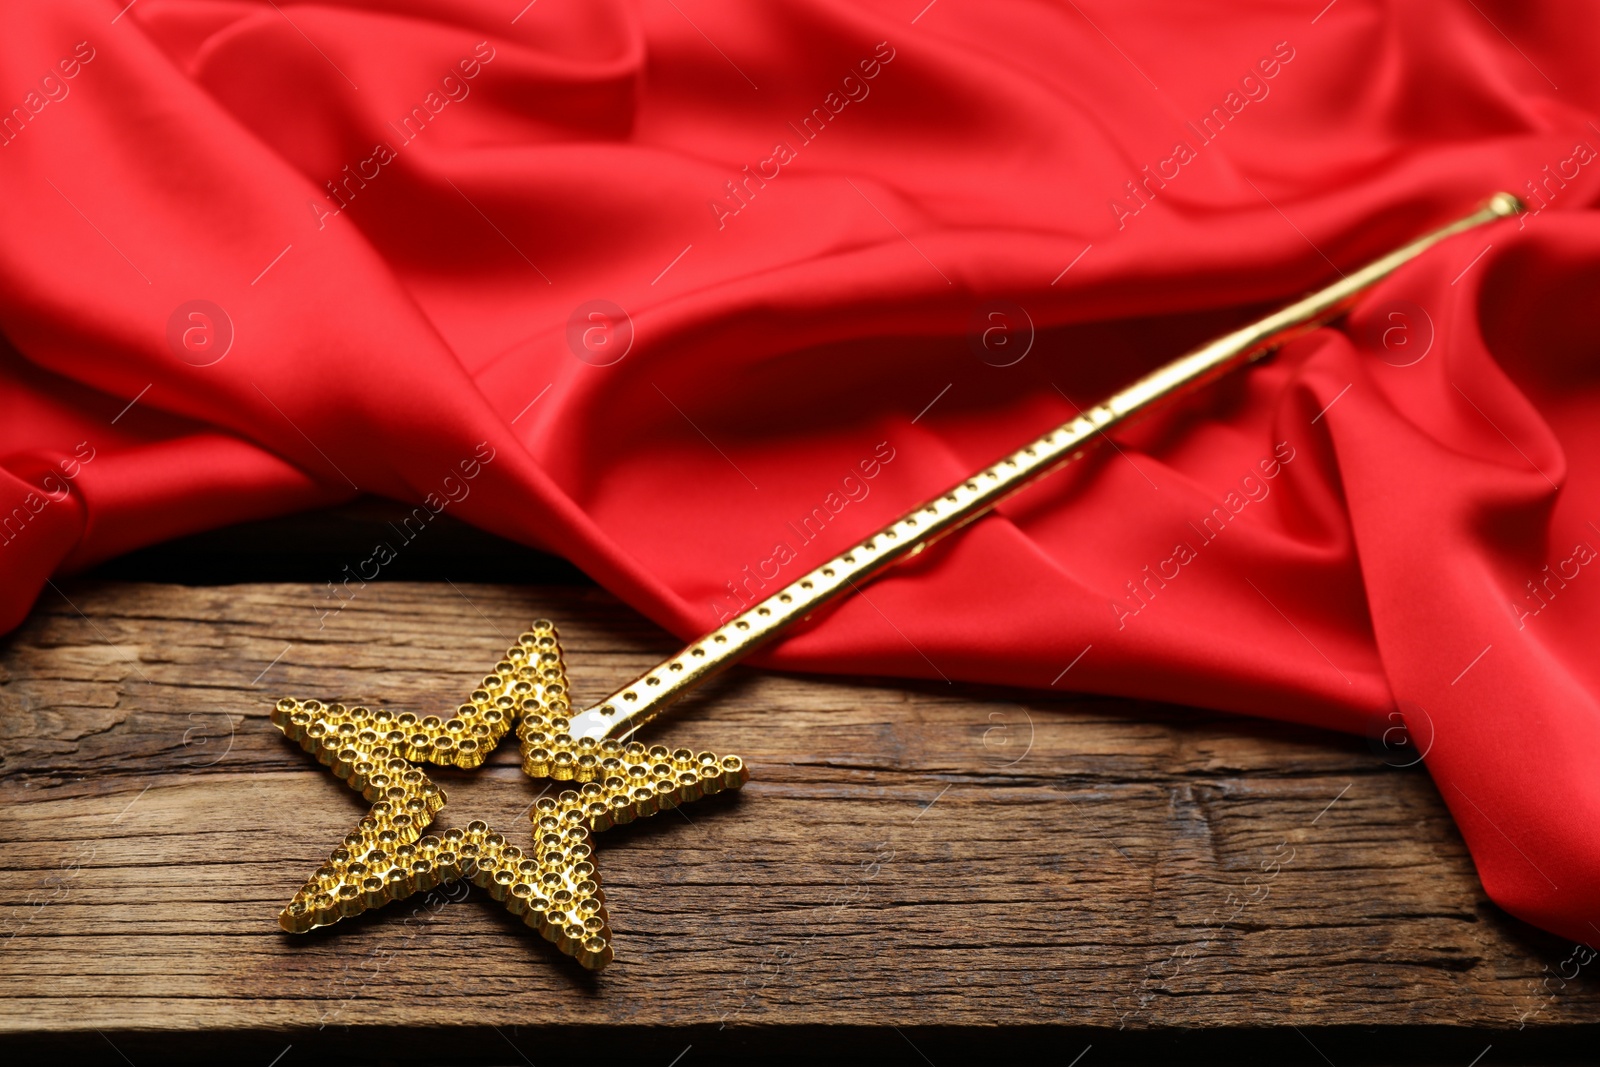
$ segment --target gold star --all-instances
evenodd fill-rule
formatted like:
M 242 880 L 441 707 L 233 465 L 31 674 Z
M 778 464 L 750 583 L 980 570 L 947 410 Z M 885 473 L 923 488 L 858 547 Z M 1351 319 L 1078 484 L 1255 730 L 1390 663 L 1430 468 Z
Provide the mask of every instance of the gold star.
M 305 932 L 464 877 L 479 886 L 588 969 L 602 969 L 614 956 L 604 897 L 591 858 L 589 835 L 723 790 L 740 788 L 749 776 L 740 758 L 570 735 L 566 674 L 554 624 L 541 619 L 532 626 L 450 719 L 285 698 L 277 703 L 270 717 L 276 726 L 373 803 L 371 811 L 305 884 L 279 917 L 289 932 Z M 516 721 L 525 773 L 580 785 L 532 805 L 533 847 L 525 852 L 481 821 L 423 836 L 447 797 L 415 763 L 475 768 L 490 754 Z

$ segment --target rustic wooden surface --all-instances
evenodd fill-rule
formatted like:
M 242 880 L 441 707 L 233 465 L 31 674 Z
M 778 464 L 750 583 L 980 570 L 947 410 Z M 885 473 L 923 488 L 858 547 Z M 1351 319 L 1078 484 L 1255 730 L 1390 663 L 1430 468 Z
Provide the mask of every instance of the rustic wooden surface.
M 106 1063 L 167 1030 L 256 1035 L 262 1064 L 284 1043 L 305 1051 L 333 1034 L 482 1034 L 508 1062 L 539 1062 L 545 1034 L 581 1041 L 594 1025 L 690 1035 L 703 1051 L 753 1033 L 881 1032 L 899 1053 L 941 1062 L 951 1034 L 1006 1030 L 1058 1034 L 1064 1062 L 1084 1046 L 1177 1028 L 1241 1028 L 1288 1033 L 1282 1063 L 1382 1058 L 1384 1035 L 1495 1030 L 1493 1065 L 1553 1033 L 1593 1037 L 1600 1010 L 1594 963 L 1570 980 L 1555 978 L 1573 947 L 1508 918 L 1486 901 L 1463 845 L 1426 774 L 1387 768 L 1362 739 L 1126 701 L 867 680 L 826 680 L 739 670 L 650 732 L 667 743 L 743 754 L 754 774 L 746 790 L 600 835 L 597 855 L 618 940 L 615 964 L 589 977 L 480 894 L 416 911 L 402 904 L 302 937 L 279 932 L 275 913 L 364 811 L 362 801 L 268 724 L 270 702 L 287 693 L 429 713 L 455 706 L 530 618 L 548 615 L 561 627 L 577 699 L 598 698 L 675 647 L 671 639 L 597 589 L 373 583 L 339 614 L 319 621 L 322 599 L 304 583 L 201 587 L 95 582 L 47 588 L 30 621 L 0 644 L 0 1026 L 19 1041 L 80 1038 Z M 453 814 L 524 834 L 523 811 L 546 783 L 522 777 L 509 742 L 480 773 L 442 774 Z

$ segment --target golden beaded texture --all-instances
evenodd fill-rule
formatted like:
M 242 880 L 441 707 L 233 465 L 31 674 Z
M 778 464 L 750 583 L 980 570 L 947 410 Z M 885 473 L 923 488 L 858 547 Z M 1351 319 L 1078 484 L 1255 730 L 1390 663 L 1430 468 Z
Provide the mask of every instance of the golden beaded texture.
M 302 933 L 465 877 L 585 967 L 597 971 L 613 959 L 612 933 L 592 854 L 590 835 L 721 791 L 739 789 L 749 777 L 741 758 L 590 736 L 573 737 L 563 656 L 554 624 L 540 619 L 525 633 L 450 719 L 285 698 L 274 707 L 271 722 L 372 803 L 370 812 L 302 887 L 279 917 L 284 930 Z M 521 745 L 522 769 L 530 776 L 570 782 L 577 786 L 531 806 L 532 847 L 523 849 L 482 821 L 423 836 L 447 800 L 444 791 L 417 766 L 429 763 L 470 769 L 481 765 L 515 723 Z

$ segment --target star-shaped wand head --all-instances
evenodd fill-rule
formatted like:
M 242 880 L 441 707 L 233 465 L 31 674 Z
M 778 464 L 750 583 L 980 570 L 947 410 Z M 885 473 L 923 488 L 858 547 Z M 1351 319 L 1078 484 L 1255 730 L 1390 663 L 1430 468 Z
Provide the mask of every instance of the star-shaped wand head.
M 279 918 L 289 932 L 304 932 L 463 877 L 478 885 L 588 969 L 600 969 L 613 958 L 611 929 L 592 857 L 589 835 L 727 789 L 739 789 L 749 776 L 740 758 L 572 734 L 564 662 L 554 625 L 542 619 L 532 625 L 450 719 L 285 698 L 272 711 L 272 722 L 373 804 L 369 812 L 302 887 Z M 424 762 L 472 769 L 483 762 L 515 722 L 528 775 L 574 782 L 580 787 L 539 799 L 529 808 L 534 832 L 530 851 L 517 847 L 483 821 L 422 836 L 446 801 L 445 793 L 416 765 Z

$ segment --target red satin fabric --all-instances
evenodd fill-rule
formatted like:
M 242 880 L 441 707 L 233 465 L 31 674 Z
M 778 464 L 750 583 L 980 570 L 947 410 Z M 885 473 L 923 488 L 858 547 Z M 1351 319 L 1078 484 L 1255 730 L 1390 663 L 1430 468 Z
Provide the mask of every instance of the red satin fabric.
M 1600 609 L 1600 497 L 1596 215 L 1600 12 L 1593 5 L 1441 2 L 1229 5 L 808 0 L 756 5 L 702 0 L 291 3 L 108 0 L 9 6 L 0 45 L 5 133 L 0 152 L 0 398 L 0 627 L 16 626 L 46 579 L 167 536 L 376 492 L 569 556 L 642 612 L 687 638 L 739 604 L 729 589 L 771 589 L 1158 362 L 1473 207 L 1491 190 L 1538 191 L 1539 214 L 1451 240 L 1383 285 L 1345 323 L 1294 343 L 1275 360 L 1117 436 L 1118 444 L 900 569 L 764 658 L 774 666 L 1122 693 L 1369 732 L 1402 708 L 1495 900 L 1533 924 L 1590 941 L 1600 892 L 1600 670 L 1590 648 Z M 1018 330 L 983 337 L 995 299 L 1022 306 L 1038 331 L 1024 359 Z M 214 364 L 223 325 L 173 314 L 196 299 L 222 309 L 234 337 Z M 569 318 L 596 299 L 626 308 L 627 323 Z

